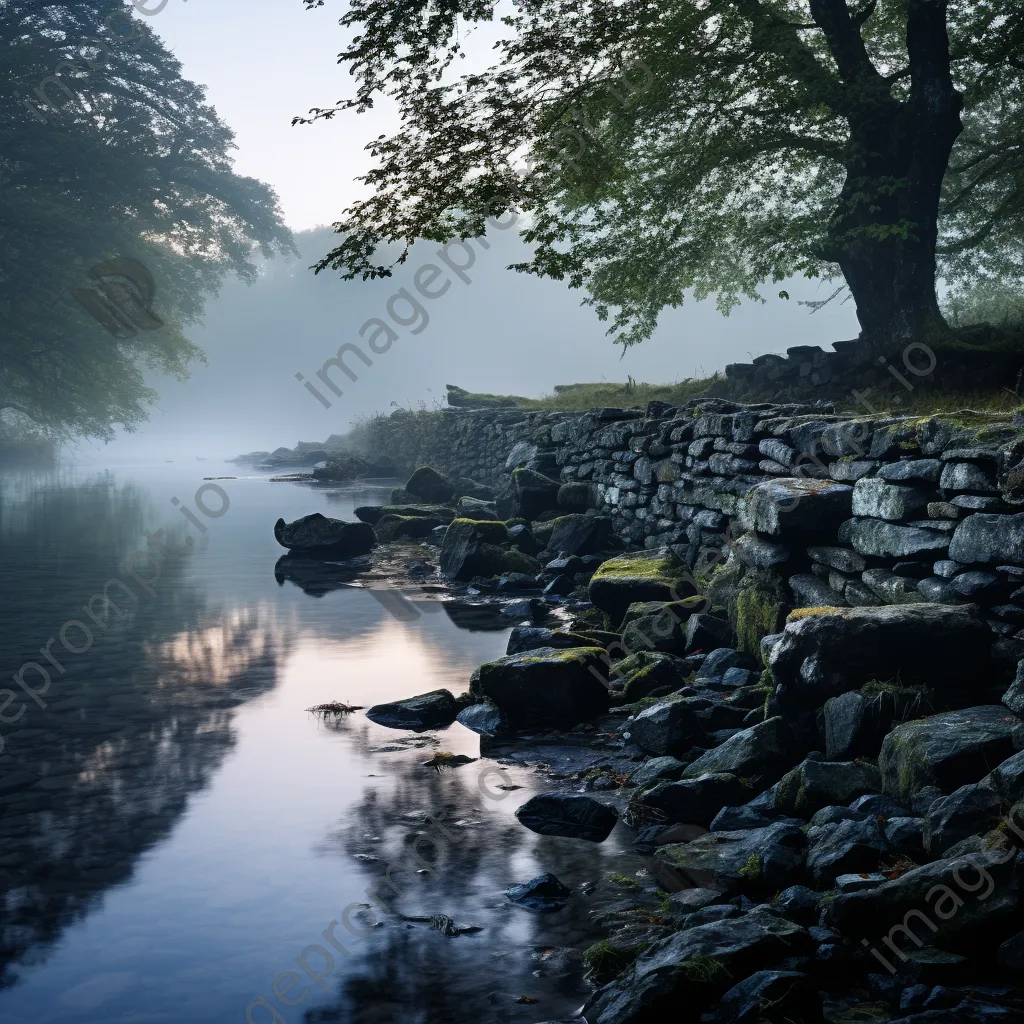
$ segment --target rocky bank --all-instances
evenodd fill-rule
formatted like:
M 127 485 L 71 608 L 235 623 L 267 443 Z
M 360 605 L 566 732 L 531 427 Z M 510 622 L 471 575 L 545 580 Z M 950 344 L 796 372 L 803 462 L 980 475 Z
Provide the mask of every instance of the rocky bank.
M 1024 718 L 1024 426 L 975 413 L 925 418 L 843 418 L 827 406 L 745 405 L 707 398 L 675 407 L 565 414 L 496 409 L 437 412 L 429 432 L 400 412 L 379 424 L 373 457 L 427 463 L 385 506 L 357 510 L 379 543 L 420 545 L 419 578 L 442 577 L 464 598 L 494 601 L 516 621 L 506 657 L 478 668 L 465 698 L 439 691 L 368 712 L 375 720 L 414 730 L 459 721 L 479 733 L 488 754 L 551 751 L 552 787 L 516 812 L 524 828 L 581 842 L 601 842 L 613 828 L 631 829 L 637 849 L 650 858 L 650 878 L 600 919 L 606 938 L 585 952 L 595 990 L 582 1011 L 589 1024 L 662 1021 L 741 1022 L 899 1021 L 903 1024 L 1024 1020 Z M 281 542 L 342 543 L 324 522 L 277 526 Z

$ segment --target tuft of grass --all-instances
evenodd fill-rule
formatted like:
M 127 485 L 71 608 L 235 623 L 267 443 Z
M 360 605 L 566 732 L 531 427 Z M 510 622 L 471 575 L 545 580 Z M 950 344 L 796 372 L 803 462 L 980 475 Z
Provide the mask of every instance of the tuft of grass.
M 638 883 L 632 878 L 618 873 L 614 873 L 609 876 L 610 881 L 622 887 L 629 888 L 638 888 Z
M 696 954 L 679 965 L 690 982 L 709 984 L 717 980 L 728 972 L 721 961 L 711 956 L 703 954 Z
M 760 855 L 756 853 L 752 853 L 749 857 L 744 867 L 740 868 L 738 874 L 749 882 L 755 884 L 760 881 L 762 870 L 762 861 Z
M 338 717 L 356 712 L 365 709 L 361 706 L 352 705 L 335 701 L 316 705 L 305 710 L 310 713 L 323 717 Z

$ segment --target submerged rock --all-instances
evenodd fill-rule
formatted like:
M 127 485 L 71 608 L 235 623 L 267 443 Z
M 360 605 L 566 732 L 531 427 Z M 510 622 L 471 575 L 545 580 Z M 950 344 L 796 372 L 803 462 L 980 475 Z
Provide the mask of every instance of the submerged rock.
M 472 693 L 488 698 L 502 710 L 517 727 L 543 726 L 568 727 L 590 720 L 607 711 L 609 703 L 608 691 L 603 683 L 604 650 L 592 647 L 561 650 L 543 648 L 505 657 L 482 665 L 474 672 L 470 688 Z
M 317 512 L 289 523 L 279 518 L 274 527 L 275 538 L 280 545 L 307 557 L 343 560 L 368 554 L 378 542 L 373 527 L 366 523 L 353 523 L 328 518 Z
M 614 809 L 587 796 L 574 794 L 553 793 L 536 795 L 516 810 L 515 816 L 523 826 L 539 834 L 579 839 L 600 843 L 606 839 L 618 821 L 618 817 Z
M 545 873 L 525 883 L 510 886 L 505 891 L 505 895 L 512 903 L 539 912 L 554 912 L 562 909 L 571 895 L 571 890 L 554 875 L 550 873 Z
M 391 728 L 423 731 L 448 726 L 455 720 L 459 710 L 459 705 L 453 694 L 444 688 L 399 701 L 372 706 L 366 713 L 366 717 L 378 724 Z

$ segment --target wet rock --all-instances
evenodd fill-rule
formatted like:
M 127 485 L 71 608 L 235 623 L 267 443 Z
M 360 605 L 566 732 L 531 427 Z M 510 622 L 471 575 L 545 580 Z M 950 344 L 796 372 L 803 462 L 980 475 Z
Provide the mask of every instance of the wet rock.
M 544 545 L 529 527 L 524 524 L 517 524 L 510 527 L 508 531 L 508 538 L 510 543 L 515 546 L 518 550 L 531 557 L 537 557 L 544 549 Z
M 654 872 L 662 886 L 670 891 L 693 886 L 718 889 L 731 895 L 744 891 L 777 891 L 801 882 L 805 863 L 805 836 L 799 827 L 786 823 L 774 823 L 763 828 L 725 832 L 712 832 L 689 842 L 664 846 L 655 852 Z
M 782 915 L 804 927 L 815 925 L 819 918 L 821 894 L 806 886 L 796 885 L 783 890 L 774 905 Z
M 807 818 L 825 806 L 849 803 L 854 798 L 868 792 L 878 792 L 882 786 L 879 770 L 868 763 L 806 760 L 781 779 L 776 793 L 775 808 L 779 813 Z
M 686 769 L 685 777 L 695 778 L 708 773 L 730 773 L 744 778 L 761 777 L 777 777 L 792 764 L 795 746 L 794 738 L 788 725 L 782 718 L 777 716 L 735 734 L 719 746 L 703 754 Z
M 610 547 L 614 536 L 612 518 L 604 516 L 568 515 L 554 519 L 552 532 L 547 544 L 549 550 L 566 556 L 595 554 Z
M 571 895 L 571 890 L 551 873 L 545 873 L 525 883 L 511 886 L 505 890 L 506 897 L 514 904 L 539 912 L 554 912 L 562 909 Z
M 991 771 L 982 781 L 997 793 L 1006 805 L 1013 805 L 1024 797 L 1024 750 L 1008 758 Z
M 619 819 L 614 809 L 589 797 L 576 794 L 553 793 L 534 796 L 515 811 L 515 815 L 521 824 L 538 834 L 578 839 L 599 843 L 606 839 Z
M 923 837 L 926 851 L 931 858 L 941 857 L 954 845 L 969 837 L 987 833 L 999 823 L 1002 802 L 997 792 L 991 787 L 983 783 L 974 783 L 960 787 L 948 796 L 935 801 L 925 815 Z
M 289 523 L 279 518 L 274 527 L 275 538 L 280 545 L 304 557 L 344 560 L 368 554 L 378 542 L 373 527 L 366 523 L 352 523 L 328 518 L 317 512 Z
M 724 806 L 742 804 L 751 794 L 751 787 L 731 774 L 710 774 L 694 779 L 661 782 L 636 794 L 630 802 L 625 814 L 626 824 L 643 822 L 655 817 L 661 822 L 692 824 L 707 827 Z
M 1001 701 L 1016 714 L 1024 714 L 1024 661 L 1019 663 L 1014 681 L 1003 696 Z
M 514 734 L 511 724 L 497 706 L 488 702 L 471 705 L 458 713 L 456 721 L 487 739 L 496 740 L 507 738 Z
M 541 648 L 481 665 L 473 674 L 470 687 L 472 693 L 487 698 L 502 709 L 516 727 L 545 725 L 566 728 L 592 719 L 608 710 L 608 691 L 603 683 L 604 652 L 597 648 L 573 648 L 560 651 L 552 648 Z
M 632 719 L 629 725 L 630 739 L 648 754 L 659 756 L 678 754 L 688 749 L 703 733 L 708 722 L 700 713 L 707 712 L 712 706 L 712 701 L 702 697 L 677 697 L 667 699 L 644 709 Z
M 924 851 L 924 819 L 916 817 L 899 816 L 889 819 L 885 825 L 886 840 L 893 852 L 899 855 L 909 857 L 916 861 L 922 858 Z
M 731 628 L 729 622 L 714 615 L 701 613 L 691 616 L 686 624 L 685 649 L 688 654 L 700 652 L 712 652 L 718 648 L 727 646 L 731 638 Z
M 849 807 L 835 805 L 831 805 L 820 809 L 811 816 L 809 824 L 815 826 L 834 824 L 849 820 L 862 821 L 871 816 L 865 812 L 856 810 Z
M 414 472 L 405 485 L 405 491 L 409 494 L 424 501 L 441 503 L 449 501 L 456 497 L 454 484 L 443 475 L 430 467 L 421 467 Z
M 541 621 L 546 618 L 550 607 L 543 601 L 537 598 L 523 598 L 518 600 L 510 601 L 503 605 L 501 609 L 501 614 L 519 621 Z
M 670 602 L 695 595 L 696 589 L 690 582 L 682 582 L 690 575 L 678 558 L 667 549 L 622 554 L 601 564 L 589 583 L 589 599 L 599 608 L 608 613 L 614 624 L 618 624 L 631 604 L 638 601 Z
M 867 695 L 855 690 L 827 700 L 824 706 L 823 715 L 827 760 L 842 761 L 860 757 L 876 757 L 883 741 L 897 719 L 908 717 L 903 711 L 921 698 L 908 694 L 884 691 Z
M 498 521 L 497 503 L 467 496 L 461 496 L 457 504 L 456 509 L 459 517 L 476 521 Z
M 437 517 L 386 515 L 379 519 L 374 528 L 378 543 L 387 544 L 400 539 L 420 539 L 431 536 L 435 529 L 447 526 L 449 519 Z
M 391 728 L 424 731 L 448 726 L 455 720 L 459 710 L 459 705 L 453 694 L 445 689 L 440 689 L 400 701 L 376 705 L 370 708 L 366 713 L 366 717 L 377 724 Z
M 684 620 L 670 611 L 662 611 L 655 615 L 636 617 L 624 627 L 622 642 L 626 649 L 632 651 L 652 650 L 665 653 L 682 655 L 687 649 L 687 637 Z
M 895 728 L 884 740 L 879 759 L 883 791 L 905 803 L 926 787 L 935 786 L 944 793 L 949 793 L 963 785 L 977 781 L 988 772 L 990 766 L 1000 764 L 1014 753 L 1013 730 L 1018 720 L 1001 706 L 984 706 L 945 713 L 906 723 Z
M 619 978 L 597 991 L 583 1008 L 583 1017 L 591 1024 L 638 1024 L 679 1018 L 680 1006 L 686 1005 L 693 1021 L 726 991 L 735 979 L 748 977 L 758 970 L 769 969 L 788 957 L 809 951 L 812 945 L 806 931 L 793 923 L 772 915 L 752 913 L 728 920 L 715 922 L 684 930 L 658 942 L 637 959 L 633 967 Z
M 697 671 L 696 678 L 698 682 L 707 681 L 722 681 L 727 671 L 734 668 L 750 668 L 752 664 L 749 656 L 730 648 L 723 647 L 710 652 Z
M 971 564 L 1003 564 L 1024 562 L 1024 513 L 1016 515 L 984 514 L 969 515 L 958 525 L 949 548 L 949 557 L 959 562 Z
M 819 1024 L 823 1021 L 822 1002 L 816 985 L 806 973 L 779 970 L 757 971 L 728 991 L 720 1000 L 707 1024 Z
M 356 518 L 365 523 L 375 525 L 386 516 L 411 517 L 418 517 L 449 522 L 455 517 L 455 513 L 450 507 L 442 505 L 380 505 L 357 507 L 354 511 Z
M 515 549 L 501 546 L 510 540 L 504 523 L 500 523 L 455 519 L 447 528 L 441 545 L 440 568 L 442 575 L 452 580 L 469 581 L 477 577 L 492 577 L 507 572 L 519 572 L 536 576 L 541 570 L 540 562 Z
M 942 462 L 937 459 L 918 459 L 886 464 L 880 468 L 878 475 L 883 480 L 895 482 L 918 481 L 933 484 L 938 484 L 942 470 Z
M 827 534 L 851 516 L 853 488 L 844 484 L 793 477 L 776 479 L 757 485 L 748 495 L 741 517 L 745 528 L 770 537 L 788 537 Z
M 947 461 L 943 467 L 939 486 L 946 491 L 965 491 L 989 494 L 998 494 L 998 488 L 994 467 L 981 465 L 976 462 L 960 461 Z
M 876 871 L 882 857 L 889 849 L 885 834 L 879 821 L 873 817 L 860 821 L 849 820 L 833 824 L 813 827 L 808 830 L 807 837 L 808 844 L 807 867 L 816 887 L 820 889 L 830 888 L 838 877 L 843 874 Z
M 988 667 L 993 636 L 974 606 L 948 607 L 921 603 L 893 607 L 838 609 L 802 616 L 788 622 L 782 639 L 773 647 L 769 659 L 774 679 L 782 686 L 785 699 L 819 706 L 829 699 L 873 681 L 899 678 L 904 686 L 925 685 L 942 693 L 961 689 L 966 678 L 975 678 Z

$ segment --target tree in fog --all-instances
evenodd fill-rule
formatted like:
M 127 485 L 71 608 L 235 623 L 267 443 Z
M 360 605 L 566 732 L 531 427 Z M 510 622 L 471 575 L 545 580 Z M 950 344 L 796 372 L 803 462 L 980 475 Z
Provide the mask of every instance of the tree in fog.
M 790 275 L 844 279 L 855 300 L 865 342 L 884 347 L 950 335 L 935 294 L 937 273 L 962 286 L 1024 278 L 1024 17 L 1016 0 L 597 0 L 404 0 L 351 0 L 340 22 L 354 37 L 340 56 L 358 82 L 353 99 L 310 113 L 310 121 L 391 98 L 401 111 L 402 129 L 370 144 L 378 163 L 365 179 L 373 193 L 347 210 L 337 227 L 345 239 L 320 263 L 354 276 L 387 274 L 379 243 L 477 235 L 489 212 L 517 206 L 531 213 L 524 236 L 537 246 L 532 260 L 515 268 L 581 286 L 618 341 L 627 345 L 649 337 L 663 308 L 680 304 L 686 292 L 716 296 L 723 311 Z M 489 70 L 457 74 L 466 32 L 500 18 L 503 32 Z
M 137 17 L 134 6 L 119 0 L 76 0 L 57 4 L 30 0 L 0 0 L 0 416 L 5 427 L 34 425 L 57 435 L 81 434 L 110 437 L 114 426 L 135 427 L 156 395 L 143 380 L 147 368 L 183 377 L 201 353 L 183 334 L 228 271 L 250 281 L 256 276 L 255 255 L 269 257 L 293 247 L 272 189 L 232 171 L 233 134 L 205 99 L 204 89 L 182 77 L 181 65 L 154 33 L 152 19 Z M 153 0 L 143 10 L 161 9 Z

